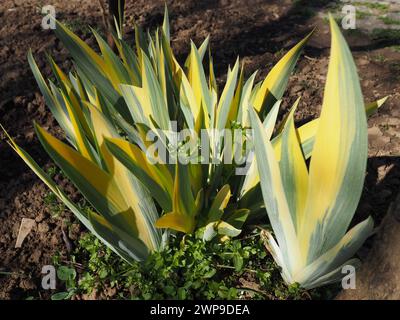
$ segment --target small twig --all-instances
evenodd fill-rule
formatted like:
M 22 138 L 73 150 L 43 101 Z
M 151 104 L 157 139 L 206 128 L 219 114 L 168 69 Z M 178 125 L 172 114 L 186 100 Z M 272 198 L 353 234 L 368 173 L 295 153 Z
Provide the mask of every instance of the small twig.
M 70 265 L 72 265 L 77 268 L 81 270 L 85 270 L 85 267 L 80 263 L 75 262 L 68 260 L 60 260 L 64 263 Z
M 255 225 L 255 228 L 259 229 L 261 231 L 265 231 L 265 230 L 262 226 L 258 225 Z
M 246 240 L 250 239 L 261 236 L 258 234 L 253 234 L 255 235 L 250 235 L 242 238 L 241 240 Z
M 102 1 L 104 0 L 98 0 L 99 6 L 100 4 L 100 10 L 102 15 L 103 25 L 104 23 L 104 28 L 107 30 L 109 28 L 107 16 L 104 2 Z
M 257 293 L 271 300 L 274 300 L 274 297 L 270 294 L 264 291 L 251 288 L 243 287 L 237 287 L 236 289 L 245 291 L 249 291 L 252 292 Z
M 16 271 L 4 271 L 4 269 L 3 269 L 1 270 L 0 271 L 0 275 L 10 276 L 15 275 L 23 277 L 26 277 L 27 276 L 24 272 L 20 270 Z
M 235 267 L 231 266 L 217 264 L 216 267 L 219 268 L 232 269 L 236 269 Z M 256 272 L 258 271 L 254 270 L 248 268 L 244 268 L 241 270 L 250 272 L 254 273 L 258 273 Z
M 310 57 L 306 55 L 304 57 L 309 60 L 312 61 L 317 61 L 318 59 Z
M 116 274 L 116 276 L 123 276 L 121 275 L 125 276 L 130 272 L 134 270 L 133 268 L 129 268 L 127 269 L 122 271 Z
M 312 299 L 312 298 L 309 292 L 307 291 L 305 291 L 301 294 L 303 295 L 310 299 L 311 301 Z
M 62 232 L 62 237 L 64 242 L 66 246 L 67 252 L 70 253 L 73 251 L 73 245 L 64 230 L 64 222 L 62 222 L 61 230 Z

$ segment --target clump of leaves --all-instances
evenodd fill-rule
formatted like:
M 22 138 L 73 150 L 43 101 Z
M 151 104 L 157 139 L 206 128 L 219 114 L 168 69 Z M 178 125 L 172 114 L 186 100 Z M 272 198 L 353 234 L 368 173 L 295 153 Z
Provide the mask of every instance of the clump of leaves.
M 374 10 L 378 10 L 382 12 L 383 12 L 389 9 L 389 5 L 387 4 L 380 3 L 366 2 L 356 2 L 352 4 L 356 6 L 360 6 L 368 8 Z
M 44 197 L 43 200 L 44 204 L 48 207 L 49 210 L 51 215 L 54 217 L 59 217 L 61 214 L 65 209 L 65 205 L 62 203 L 60 203 L 56 195 L 52 192 L 48 192 Z
M 50 213 L 54 218 L 58 218 L 65 210 L 66 209 L 65 204 L 60 201 L 59 200 L 57 196 L 54 192 L 50 191 L 44 196 L 43 201 L 45 205 L 48 209 Z M 53 166 L 49 166 L 51 167 L 47 168 L 46 172 L 48 176 L 54 179 L 54 177 L 58 174 L 62 174 L 60 170 L 57 167 Z
M 372 39 L 386 42 L 397 42 L 400 36 L 400 30 L 393 29 L 389 29 L 377 28 L 372 31 Z
M 380 19 L 384 24 L 389 25 L 400 25 L 400 20 L 396 19 L 386 16 L 382 17 L 380 17 Z

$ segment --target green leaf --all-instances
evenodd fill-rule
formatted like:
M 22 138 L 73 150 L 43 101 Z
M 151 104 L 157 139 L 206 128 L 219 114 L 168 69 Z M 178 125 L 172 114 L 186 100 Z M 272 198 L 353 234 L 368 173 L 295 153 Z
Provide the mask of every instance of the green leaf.
M 243 259 L 239 254 L 235 254 L 233 257 L 233 261 L 235 269 L 236 272 L 240 272 L 242 270 L 243 266 Z
M 238 236 L 241 232 L 241 230 L 234 227 L 228 223 L 224 221 L 222 221 L 217 224 L 217 226 L 218 234 L 223 235 L 230 237 L 234 237 Z
M 57 270 L 57 275 L 59 279 L 63 281 L 67 281 L 74 280 L 76 277 L 76 273 L 75 269 L 66 267 L 67 266 L 60 266 Z
M 311 32 L 287 53 L 285 55 L 272 69 L 262 83 L 262 84 L 255 97 L 254 103 L 254 107 L 258 112 L 262 114 L 266 111 L 269 112 L 270 108 L 274 105 L 276 101 L 281 99 L 284 93 L 290 76 L 305 45 L 312 34 Z
M 55 294 L 54 293 L 51 297 L 51 300 L 64 300 L 68 299 L 68 298 L 70 294 L 69 292 L 60 292 Z

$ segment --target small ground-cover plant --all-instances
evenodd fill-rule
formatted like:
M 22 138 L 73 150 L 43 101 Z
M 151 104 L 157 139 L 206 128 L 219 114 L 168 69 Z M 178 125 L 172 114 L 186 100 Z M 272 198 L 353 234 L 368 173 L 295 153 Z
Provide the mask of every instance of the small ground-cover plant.
M 396 29 L 374 28 L 371 35 L 374 40 L 378 40 L 378 41 L 394 43 L 395 43 L 395 45 L 400 37 L 400 30 Z
M 119 299 L 275 299 L 319 299 L 332 297 L 337 291 L 337 287 L 329 287 L 323 290 L 312 290 L 307 292 L 295 285 L 287 287 L 280 277 L 279 269 L 265 250 L 264 241 L 260 237 L 259 233 L 255 232 L 241 239 L 237 239 L 221 243 L 216 241 L 205 242 L 200 238 L 189 236 L 173 238 L 171 243 L 164 251 L 152 253 L 144 264 L 135 263 L 129 264 L 123 261 L 91 234 L 83 235 L 69 263 L 56 261 L 58 272 L 62 277 L 65 289 L 60 284 L 57 288 L 58 292 L 53 295 L 53 299 L 67 299 L 85 296 L 94 298 L 94 291 L 100 296 L 113 292 L 108 298 Z
M 386 16 L 384 17 L 380 17 L 380 19 L 384 24 L 389 25 L 400 25 L 400 20 L 398 19 L 393 18 Z
M 362 6 L 370 9 L 377 10 L 384 12 L 388 10 L 390 6 L 386 3 L 370 2 L 354 2 L 353 5 L 356 6 Z

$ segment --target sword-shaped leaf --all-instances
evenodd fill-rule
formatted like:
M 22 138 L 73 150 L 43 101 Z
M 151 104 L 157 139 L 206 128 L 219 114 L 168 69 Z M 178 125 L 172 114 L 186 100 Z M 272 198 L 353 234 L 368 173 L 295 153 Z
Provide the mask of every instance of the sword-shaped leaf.
M 366 114 L 355 65 L 349 49 L 334 20 L 330 17 L 332 36 L 332 47 L 323 105 L 315 136 L 308 177 L 299 140 L 294 127 L 292 112 L 288 117 L 282 133 L 281 157 L 279 167 L 272 145 L 267 137 L 255 112 L 251 112 L 251 120 L 255 133 L 255 149 L 265 205 L 277 242 L 269 232 L 265 232 L 267 246 L 277 263 L 281 266 L 283 277 L 287 283 L 298 283 L 305 288 L 312 288 L 338 280 L 341 267 L 346 263 L 355 263 L 351 258 L 371 233 L 373 226 L 372 220 L 368 219 L 347 232 L 360 198 L 365 175 L 368 146 Z

